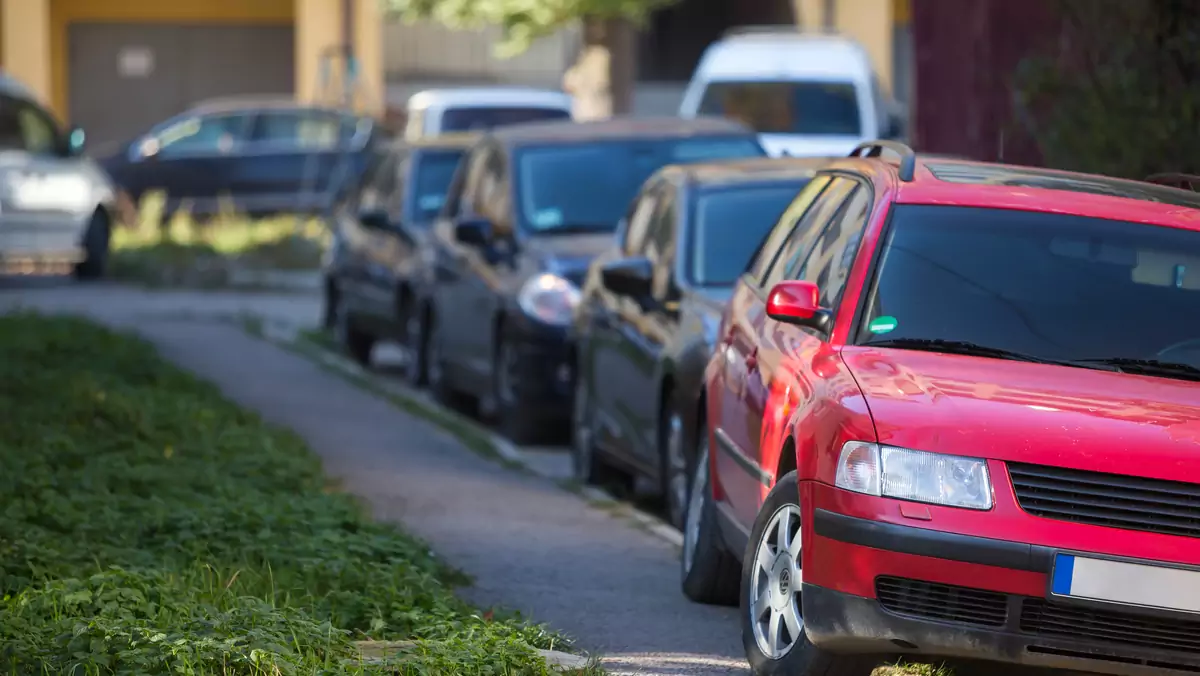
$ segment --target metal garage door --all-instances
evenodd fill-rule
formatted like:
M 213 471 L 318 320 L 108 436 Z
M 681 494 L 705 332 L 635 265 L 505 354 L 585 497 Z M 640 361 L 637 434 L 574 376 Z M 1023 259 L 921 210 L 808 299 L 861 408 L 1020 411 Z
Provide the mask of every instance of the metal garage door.
M 120 24 L 82 24 L 69 26 L 69 111 L 71 123 L 85 128 L 93 151 L 100 152 L 103 146 L 130 139 L 157 123 L 206 98 L 247 94 L 292 94 L 294 89 L 294 32 L 291 26 Z

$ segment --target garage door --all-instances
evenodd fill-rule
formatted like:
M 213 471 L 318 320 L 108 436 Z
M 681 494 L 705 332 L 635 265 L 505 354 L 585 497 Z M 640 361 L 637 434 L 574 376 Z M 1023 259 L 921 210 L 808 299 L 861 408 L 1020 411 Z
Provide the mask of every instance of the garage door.
M 98 153 L 103 146 L 128 140 L 161 121 L 207 98 L 253 94 L 292 94 L 294 89 L 294 32 L 291 26 L 183 25 L 148 24 L 79 24 L 69 26 L 69 111 L 71 123 L 85 128 L 91 148 Z

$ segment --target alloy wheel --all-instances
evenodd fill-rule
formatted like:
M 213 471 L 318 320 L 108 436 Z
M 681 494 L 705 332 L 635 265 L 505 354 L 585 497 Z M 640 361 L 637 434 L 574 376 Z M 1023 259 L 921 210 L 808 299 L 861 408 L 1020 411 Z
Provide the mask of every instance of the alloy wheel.
M 663 471 L 667 473 L 666 493 L 668 517 L 673 525 L 680 525 L 689 499 L 688 484 L 688 465 L 685 451 L 685 438 L 683 421 L 679 413 L 671 412 L 667 424 L 666 455 Z
M 692 478 L 684 527 L 683 566 L 685 575 L 690 572 L 694 563 L 699 540 L 703 510 L 708 492 L 708 444 L 706 438 L 702 438 L 696 460 L 695 470 Z
M 753 572 L 749 581 L 751 625 L 758 648 L 768 659 L 777 660 L 785 657 L 803 635 L 803 620 L 801 610 L 801 593 L 802 573 L 800 559 L 801 543 L 799 506 L 787 504 L 778 509 L 771 517 L 754 554 Z

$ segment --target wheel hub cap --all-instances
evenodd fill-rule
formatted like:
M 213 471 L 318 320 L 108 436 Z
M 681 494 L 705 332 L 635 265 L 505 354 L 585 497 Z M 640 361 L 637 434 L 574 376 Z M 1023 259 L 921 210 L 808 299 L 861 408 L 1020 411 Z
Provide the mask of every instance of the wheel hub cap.
M 708 452 L 706 440 L 702 440 L 696 462 L 696 466 L 689 498 L 684 531 L 684 540 L 683 564 L 685 572 L 690 571 L 693 565 L 699 536 L 703 507 L 707 489 L 708 473 Z
M 768 659 L 779 660 L 789 652 L 803 633 L 800 591 L 802 585 L 800 515 L 798 506 L 788 504 L 778 509 L 772 516 L 760 539 L 755 555 L 754 570 L 750 578 L 750 619 L 758 648 Z

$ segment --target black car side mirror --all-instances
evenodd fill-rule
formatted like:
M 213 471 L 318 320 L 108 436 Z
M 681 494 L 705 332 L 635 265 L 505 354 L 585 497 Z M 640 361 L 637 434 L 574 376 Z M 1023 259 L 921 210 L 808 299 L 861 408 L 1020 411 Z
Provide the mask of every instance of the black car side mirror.
M 634 298 L 641 298 L 651 295 L 654 270 L 653 265 L 646 257 L 621 258 L 620 259 L 604 264 L 600 271 L 602 285 L 613 293 Z
M 491 222 L 482 218 L 467 218 L 458 221 L 455 225 L 455 239 L 459 242 L 470 246 L 483 247 L 489 244 L 493 235 L 493 227 Z
M 377 208 L 367 208 L 359 211 L 358 220 L 364 227 L 379 230 L 387 230 L 393 227 L 391 220 L 386 210 Z

